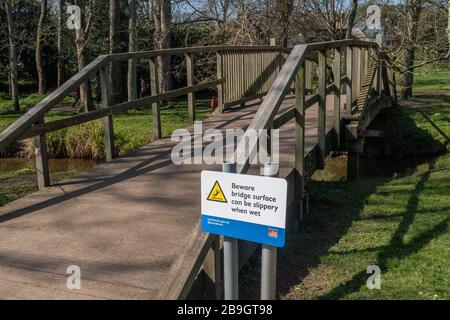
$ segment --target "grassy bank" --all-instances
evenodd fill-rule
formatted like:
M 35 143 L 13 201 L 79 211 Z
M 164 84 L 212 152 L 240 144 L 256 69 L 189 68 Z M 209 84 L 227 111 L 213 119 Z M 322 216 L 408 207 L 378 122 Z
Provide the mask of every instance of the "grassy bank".
M 18 199 L 37 190 L 37 178 L 35 170 L 26 168 L 23 169 L 7 172 L 0 173 L 0 207 L 10 202 Z M 51 173 L 51 179 L 53 183 L 56 183 L 71 176 L 77 172 L 76 170 L 69 170 L 67 171 L 59 171 Z
M 306 217 L 303 232 L 289 237 L 286 246 L 279 254 L 278 293 L 281 298 L 292 299 L 450 299 L 450 270 L 448 266 L 450 258 L 450 155 L 448 153 L 418 165 L 409 170 L 390 177 L 365 178 L 360 181 L 348 182 L 326 182 L 312 181 L 306 186 L 310 197 L 310 215 Z M 409 117 L 417 126 L 418 135 L 426 134 L 443 144 L 447 144 L 450 133 L 450 96 L 429 93 L 404 102 L 403 116 Z M 369 276 L 366 269 L 370 265 L 378 265 L 381 270 L 381 289 L 367 289 L 366 282 Z M 437 125 L 440 131 L 431 124 Z
M 93 158 L 97 159 L 104 157 L 103 130 L 102 122 L 99 120 L 50 133 L 47 137 L 49 148 L 50 157 Z M 116 150 L 120 157 L 152 141 L 152 118 L 150 109 L 133 110 L 113 117 L 116 143 Z M 166 137 L 170 135 L 175 129 L 189 126 L 189 121 L 186 102 L 182 101 L 180 102 L 172 102 L 162 107 L 161 110 L 162 134 Z M 0 114 L 0 131 L 4 129 L 20 117 L 20 114 L 8 113 Z M 202 120 L 211 113 L 211 109 L 208 103 L 203 102 L 196 105 L 196 116 L 198 120 Z M 76 112 L 55 112 L 51 113 L 44 118 L 47 122 L 70 116 L 76 114 Z M 22 156 L 33 155 L 31 141 L 29 140 L 22 151 Z

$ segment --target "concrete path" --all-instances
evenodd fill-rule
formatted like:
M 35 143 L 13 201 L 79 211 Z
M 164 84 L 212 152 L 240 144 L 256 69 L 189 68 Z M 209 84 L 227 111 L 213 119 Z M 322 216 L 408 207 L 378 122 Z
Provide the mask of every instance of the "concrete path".
M 183 246 L 186 238 L 200 217 L 200 172 L 204 169 L 220 170 L 220 166 L 192 165 L 174 165 L 171 160 L 171 150 L 175 143 L 166 138 L 141 148 L 125 157 L 95 167 L 44 191 L 34 193 L 0 208 L 0 299 L 151 299 L 156 297 L 166 278 L 167 272 Z M 222 114 L 213 115 L 203 122 L 204 129 L 246 128 L 258 108 L 258 101 L 249 106 Z M 291 171 L 294 159 L 294 125 L 292 121 L 283 127 L 280 133 L 281 176 L 286 175 Z M 306 136 L 307 150 L 311 150 L 317 142 L 317 105 L 306 111 Z M 69 274 L 65 271 L 72 265 L 81 267 L 81 290 L 69 290 L 66 285 Z M 332 126 L 332 97 L 328 97 L 327 130 Z M 293 98 L 287 98 L 279 112 L 294 104 Z

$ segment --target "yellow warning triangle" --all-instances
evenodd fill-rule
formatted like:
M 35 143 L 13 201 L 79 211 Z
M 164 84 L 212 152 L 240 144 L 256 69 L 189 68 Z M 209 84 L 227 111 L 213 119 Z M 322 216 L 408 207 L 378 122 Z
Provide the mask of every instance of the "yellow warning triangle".
M 220 202 L 227 203 L 226 197 L 225 196 L 218 182 L 219 181 L 216 181 L 209 194 L 207 200 Z

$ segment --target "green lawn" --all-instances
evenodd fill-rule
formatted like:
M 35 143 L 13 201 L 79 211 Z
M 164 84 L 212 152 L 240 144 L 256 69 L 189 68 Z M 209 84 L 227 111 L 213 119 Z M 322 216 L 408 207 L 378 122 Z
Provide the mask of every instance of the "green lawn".
M 430 67 L 418 68 L 414 75 L 414 83 L 413 92 L 417 93 L 422 92 L 429 92 L 438 91 L 442 92 L 445 91 L 450 91 L 450 69 L 445 67 L 436 67 L 428 66 Z
M 152 121 L 151 110 L 149 108 L 142 110 L 131 110 L 125 113 L 114 116 L 114 128 L 118 155 L 122 156 L 152 141 Z M 48 137 L 48 141 L 49 147 L 62 142 L 68 145 L 70 141 L 78 140 L 80 142 L 90 138 L 94 139 L 91 144 L 91 148 L 96 149 L 99 155 L 103 157 L 103 141 L 100 130 L 102 130 L 101 121 L 96 121 L 79 126 L 51 133 Z M 161 113 L 162 133 L 164 137 L 170 136 L 174 129 L 188 127 L 189 123 L 187 104 L 184 100 L 177 102 L 171 102 L 166 105 L 161 107 Z M 22 115 L 9 112 L 0 113 L 0 131 L 4 129 L 20 117 Z M 196 119 L 201 120 L 208 116 L 212 110 L 208 103 L 202 102 L 198 102 L 196 106 Z M 46 123 L 47 122 L 77 114 L 74 112 L 61 112 L 59 113 L 50 113 L 45 118 Z M 76 150 L 76 145 L 71 147 Z
M 310 197 L 310 213 L 305 219 L 303 232 L 288 237 L 287 246 L 279 251 L 278 270 L 278 294 L 285 299 L 450 299 L 450 154 L 446 153 L 431 160 L 426 161 L 394 177 L 377 177 L 348 182 L 329 182 L 311 181 L 306 187 Z M 432 75 L 428 74 L 418 88 L 431 92 L 402 103 L 414 109 L 401 109 L 402 117 L 410 117 L 419 128 L 420 134 L 430 135 L 441 143 L 448 145 L 450 134 L 450 95 L 433 95 L 433 91 L 444 88 L 441 84 L 450 80 L 450 71 L 443 71 Z M 366 271 L 368 265 L 378 265 L 381 270 L 381 289 L 367 289 L 366 282 L 369 276 Z M 442 130 L 442 134 L 426 119 L 420 111 Z

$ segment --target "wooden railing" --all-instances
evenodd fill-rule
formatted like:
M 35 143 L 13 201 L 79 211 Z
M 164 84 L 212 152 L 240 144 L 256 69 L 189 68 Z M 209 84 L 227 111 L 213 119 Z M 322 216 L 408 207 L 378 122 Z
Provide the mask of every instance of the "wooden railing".
M 323 168 L 325 155 L 330 146 L 326 146 L 326 103 L 327 95 L 332 94 L 334 98 L 333 109 L 334 116 L 333 127 L 337 140 L 332 148 L 338 148 L 341 128 L 341 96 L 346 96 L 345 112 L 361 120 L 367 112 L 369 95 L 388 96 L 395 100 L 395 79 L 392 71 L 388 69 L 381 56 L 378 45 L 373 42 L 350 40 L 338 41 L 298 45 L 293 48 L 267 93 L 257 112 L 240 141 L 235 152 L 239 174 L 246 174 L 249 168 L 249 157 L 258 146 L 258 141 L 245 137 L 251 134 L 271 131 L 260 131 L 259 129 L 278 129 L 291 120 L 295 118 L 295 162 L 294 166 L 295 176 L 295 194 L 299 204 L 304 193 L 304 186 L 308 171 L 312 173 L 315 169 L 306 170 L 306 160 L 309 155 L 313 157 L 315 168 Z M 168 279 L 159 296 L 162 299 L 185 299 L 200 270 L 210 249 L 213 253 L 215 267 L 211 277 L 216 285 L 216 298 L 220 299 L 222 295 L 221 281 L 220 240 L 216 235 L 202 233 L 198 223 L 192 232 L 182 254 L 172 266 Z M 318 103 L 318 141 L 314 150 L 307 155 L 305 151 L 305 110 Z M 283 100 L 293 88 L 295 95 L 295 105 L 280 115 L 275 117 Z M 362 99 L 363 110 L 357 110 L 358 99 Z M 332 77 L 327 77 L 326 69 L 332 69 Z M 312 85 L 317 74 L 316 86 Z M 326 64 L 332 60 L 331 68 Z M 360 94 L 367 89 L 367 94 Z M 368 76 L 370 84 L 366 84 Z M 308 96 L 309 91 L 315 92 Z
M 274 46 L 209 46 L 125 53 L 103 55 L 98 57 L 35 106 L 29 110 L 0 134 L 0 150 L 17 140 L 34 137 L 36 161 L 39 189 L 50 186 L 47 147 L 45 138 L 47 133 L 98 119 L 103 119 L 105 131 L 105 157 L 108 162 L 115 157 L 113 115 L 135 108 L 152 106 L 153 138 L 158 140 L 162 135 L 160 108 L 160 102 L 187 95 L 189 119 L 191 124 L 195 121 L 195 92 L 211 88 L 217 88 L 218 111 L 222 112 L 233 105 L 237 105 L 261 95 L 269 88 L 282 64 L 281 55 L 286 52 L 285 48 Z M 126 63 L 130 60 L 143 60 L 148 61 L 150 77 L 151 96 L 135 99 L 130 97 L 128 101 L 112 104 L 112 88 L 110 72 L 110 63 Z M 96 110 L 49 122 L 44 121 L 45 115 L 68 95 L 74 92 L 77 87 L 87 84 L 99 74 L 101 93 L 101 105 Z M 166 92 L 161 93 L 158 87 L 157 65 L 159 56 L 185 56 L 187 86 Z M 211 54 L 216 57 L 215 68 L 215 74 L 208 75 L 209 80 L 195 84 L 195 57 L 202 54 Z

